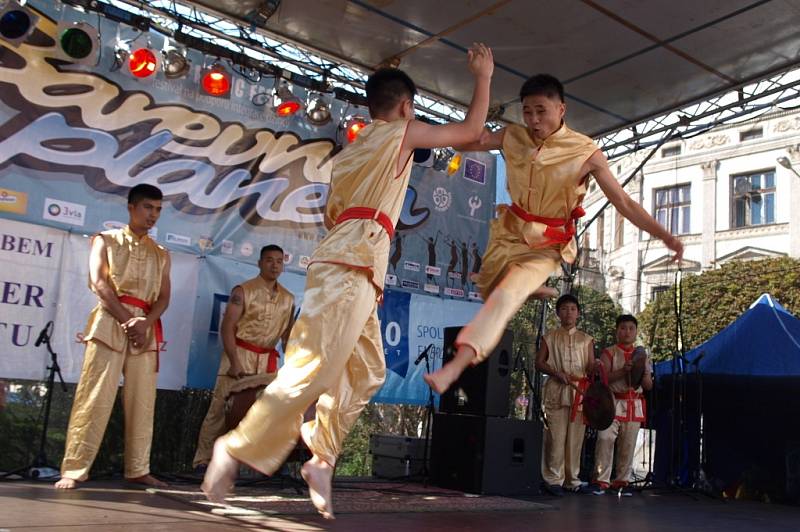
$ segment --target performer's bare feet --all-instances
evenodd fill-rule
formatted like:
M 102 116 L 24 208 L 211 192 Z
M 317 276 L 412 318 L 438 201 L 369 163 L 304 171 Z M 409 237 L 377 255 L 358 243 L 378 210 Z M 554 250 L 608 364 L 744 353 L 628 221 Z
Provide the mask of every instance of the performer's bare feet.
M 320 514 L 326 519 L 334 519 L 333 509 L 331 497 L 331 486 L 334 469 L 330 464 L 314 455 L 301 467 L 301 475 L 308 485 L 310 497 L 312 502 Z
M 215 442 L 211 461 L 208 465 L 204 479 L 201 488 L 207 497 L 209 501 L 220 504 L 225 504 L 225 497 L 232 487 L 235 481 L 238 472 L 239 464 L 226 450 L 223 438 L 218 438 Z
M 138 477 L 126 478 L 126 482 L 157 488 L 164 488 L 168 487 L 168 484 L 164 482 L 157 479 L 149 474 Z
M 462 345 L 458 350 L 455 357 L 441 368 L 435 372 L 422 375 L 425 381 L 436 393 L 441 394 L 448 390 L 453 383 L 458 379 L 463 372 L 475 359 L 475 352 L 470 346 Z
M 78 485 L 78 481 L 67 477 L 63 477 L 53 485 L 57 489 L 62 489 L 66 490 L 71 489 L 76 489 Z

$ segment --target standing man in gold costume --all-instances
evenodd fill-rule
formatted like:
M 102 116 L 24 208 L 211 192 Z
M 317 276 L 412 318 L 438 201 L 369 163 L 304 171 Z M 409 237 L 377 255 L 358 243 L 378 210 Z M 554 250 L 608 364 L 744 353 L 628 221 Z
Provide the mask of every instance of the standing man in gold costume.
M 166 485 L 150 475 L 149 468 L 159 355 L 163 338 L 160 317 L 167 308 L 170 298 L 170 258 L 167 251 L 147 235 L 160 216 L 162 192 L 152 185 L 140 184 L 130 189 L 128 197 L 129 223 L 124 228 L 105 231 L 93 236 L 89 265 L 89 285 L 100 301 L 91 312 L 85 334 L 85 357 L 71 412 L 60 479 L 54 486 L 60 489 L 71 489 L 86 480 L 97 453 L 114 404 L 120 377 L 124 375 L 123 398 L 125 431 L 124 475 L 127 481 L 160 488 Z
M 261 373 L 275 374 L 278 369 L 279 354 L 275 348 L 280 339 L 285 349 L 294 316 L 294 296 L 277 281 L 284 268 L 284 250 L 276 245 L 268 245 L 261 249 L 258 265 L 259 275 L 233 288 L 225 310 L 220 330 L 223 347 L 223 352 L 210 406 L 200 431 L 193 467 L 202 469 L 211 459 L 214 441 L 225 432 L 225 401 L 232 384 L 241 377 Z

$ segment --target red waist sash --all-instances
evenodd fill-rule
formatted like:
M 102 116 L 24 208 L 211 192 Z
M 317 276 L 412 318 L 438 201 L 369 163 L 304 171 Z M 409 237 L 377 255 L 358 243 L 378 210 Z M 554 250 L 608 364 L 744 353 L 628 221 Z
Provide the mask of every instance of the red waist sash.
M 236 337 L 235 343 L 239 347 L 258 354 L 257 365 L 258 366 L 260 362 L 260 355 L 269 354 L 266 370 L 267 373 L 272 373 L 276 372 L 279 358 L 279 352 L 273 348 L 265 348 L 248 342 Z
M 543 234 L 547 239 L 546 244 L 550 244 L 557 243 L 561 244 L 568 243 L 574 236 L 576 232 L 575 220 L 585 215 L 585 211 L 580 205 L 574 208 L 568 219 L 542 217 L 528 212 L 514 202 L 510 206 L 510 211 L 525 222 L 536 222 L 541 223 L 547 226 Z
M 344 210 L 338 217 L 334 224 L 338 224 L 351 219 L 373 219 L 379 223 L 385 230 L 390 240 L 393 236 L 394 232 L 394 226 L 389 216 L 382 212 L 372 208 L 364 207 L 352 207 Z
M 164 340 L 162 323 L 160 317 L 153 325 L 156 343 L 156 372 L 159 372 L 160 360 L 159 353 Z M 150 304 L 138 298 L 127 294 L 124 294 L 118 297 L 118 298 L 121 303 L 130 305 L 138 308 L 147 313 L 151 312 L 151 308 Z

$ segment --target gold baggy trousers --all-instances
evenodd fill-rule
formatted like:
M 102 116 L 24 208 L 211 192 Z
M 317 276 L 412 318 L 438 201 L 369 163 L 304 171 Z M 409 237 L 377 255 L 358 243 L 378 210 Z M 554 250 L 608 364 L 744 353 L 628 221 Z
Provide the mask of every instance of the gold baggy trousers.
M 633 463 L 636 444 L 641 422 L 621 421 L 615 419 L 610 427 L 598 433 L 595 451 L 595 481 L 599 484 L 608 486 L 611 476 L 613 462 L 615 466 L 614 480 L 610 484 L 615 487 L 624 486 L 631 481 L 633 470 Z
M 133 355 L 128 352 L 128 342 L 124 352 L 114 351 L 101 341 L 89 340 L 86 345 L 84 361 L 71 412 L 61 470 L 62 477 L 82 481 L 86 480 L 101 443 L 116 397 L 120 376 L 124 375 L 123 396 L 124 422 L 124 477 L 134 478 L 149 474 L 150 457 L 153 428 L 153 418 L 156 393 L 157 373 L 156 369 L 157 355 L 151 351 Z
M 306 409 L 317 399 L 316 419 L 306 423 L 303 433 L 310 450 L 319 458 L 334 466 L 341 451 L 345 437 L 370 399 L 383 383 L 385 376 L 385 361 L 377 312 L 376 288 L 370 281 L 370 272 L 330 263 L 313 263 L 309 266 L 301 312 L 291 332 L 283 366 L 279 370 L 274 381 L 265 389 L 236 429 L 223 436 L 226 447 L 231 456 L 266 474 L 271 474 L 280 467 L 297 442 Z
M 541 471 L 543 481 L 549 485 L 556 485 L 568 488 L 578 488 L 582 483 L 579 478 L 581 454 L 585 432 L 582 415 L 579 414 L 575 421 L 571 421 L 572 408 L 563 406 L 558 408 L 546 408 L 548 425 L 544 432 L 544 436 Z

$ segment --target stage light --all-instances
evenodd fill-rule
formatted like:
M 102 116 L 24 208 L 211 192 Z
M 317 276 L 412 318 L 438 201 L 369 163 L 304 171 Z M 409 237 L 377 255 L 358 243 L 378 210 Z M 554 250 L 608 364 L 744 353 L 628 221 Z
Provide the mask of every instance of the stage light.
M 149 77 L 157 71 L 158 63 L 157 57 L 153 50 L 147 47 L 144 47 L 133 50 L 128 57 L 128 68 L 130 73 L 135 77 L 140 79 Z
M 34 31 L 39 18 L 29 9 L 20 5 L 18 1 L 10 0 L 5 3 L 0 9 L 0 37 L 16 48 Z
M 293 94 L 287 83 L 281 83 L 275 90 L 273 98 L 273 109 L 276 115 L 283 117 L 288 117 L 293 115 L 303 108 L 303 104 L 301 100 Z
M 452 156 L 452 157 L 448 163 L 446 171 L 449 176 L 451 176 L 457 172 L 461 165 L 462 160 L 462 156 L 459 152 Z
M 59 54 L 61 58 L 69 62 L 90 65 L 96 65 L 99 52 L 99 34 L 96 28 L 85 22 L 67 23 L 61 22 L 58 27 L 58 36 Z
M 186 57 L 185 52 L 176 48 L 165 48 L 162 52 L 162 69 L 166 78 L 171 79 L 175 79 L 185 77 L 188 73 L 191 67 L 191 61 Z
M 315 126 L 322 126 L 331 122 L 332 118 L 330 106 L 325 100 L 322 94 L 312 94 L 309 97 L 306 107 L 306 116 L 309 123 Z
M 231 75 L 221 64 L 216 62 L 204 71 L 201 78 L 201 85 L 204 91 L 211 96 L 220 97 L 227 95 L 229 93 L 231 85 Z
M 456 154 L 454 150 L 450 148 L 433 148 L 434 156 L 432 168 L 435 170 L 440 171 L 444 171 L 448 170 L 449 164 Z
M 357 137 L 361 130 L 368 125 L 369 121 L 367 118 L 361 115 L 350 115 L 340 124 L 340 130 L 344 136 L 348 143 L 352 143 Z

